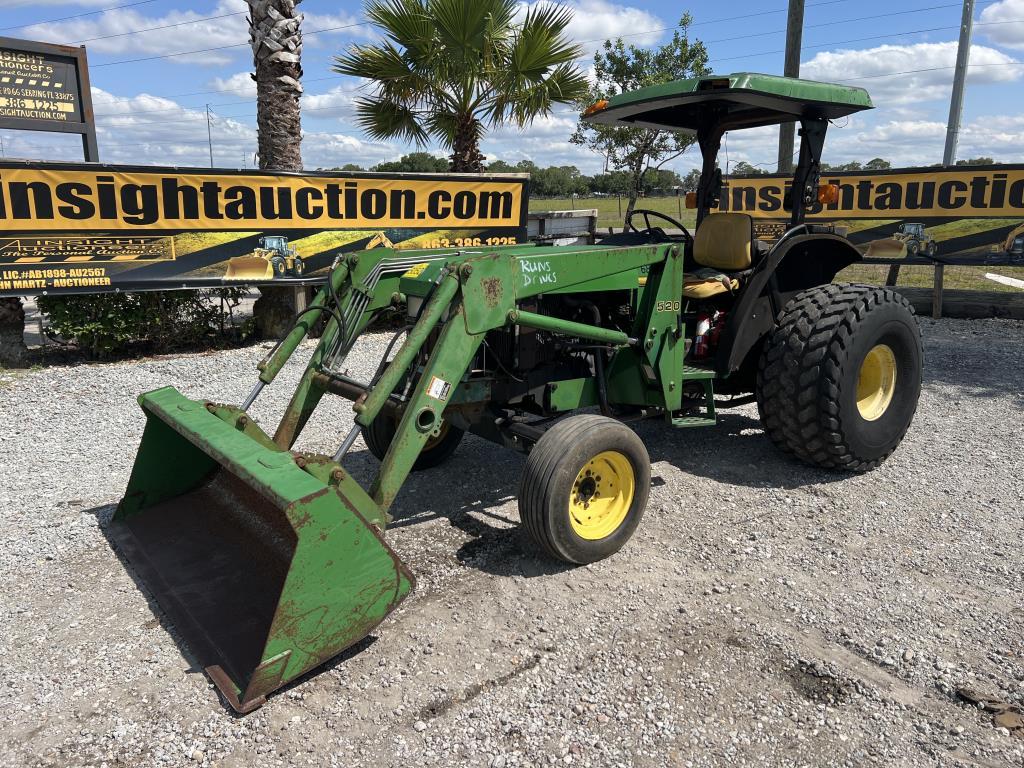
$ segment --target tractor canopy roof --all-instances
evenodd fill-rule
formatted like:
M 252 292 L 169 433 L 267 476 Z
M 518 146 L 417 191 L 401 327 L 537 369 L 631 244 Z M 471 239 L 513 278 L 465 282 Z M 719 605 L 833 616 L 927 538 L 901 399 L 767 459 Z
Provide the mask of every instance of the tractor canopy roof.
M 584 112 L 584 119 L 590 123 L 643 127 L 665 130 L 693 132 L 717 126 L 726 130 L 778 124 L 805 119 L 835 119 L 873 107 L 867 91 L 861 88 L 757 73 L 734 73 L 727 75 L 711 75 L 650 86 L 597 102 Z

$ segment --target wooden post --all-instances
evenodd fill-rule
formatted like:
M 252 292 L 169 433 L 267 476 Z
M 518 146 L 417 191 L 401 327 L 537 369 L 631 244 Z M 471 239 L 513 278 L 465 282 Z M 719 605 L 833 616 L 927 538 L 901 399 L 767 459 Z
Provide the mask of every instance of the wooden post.
M 896 286 L 901 266 L 898 262 L 889 267 L 885 284 L 888 287 Z
M 943 300 L 944 264 L 936 264 L 934 268 L 933 297 L 933 306 L 932 315 L 934 319 L 938 319 L 942 318 Z

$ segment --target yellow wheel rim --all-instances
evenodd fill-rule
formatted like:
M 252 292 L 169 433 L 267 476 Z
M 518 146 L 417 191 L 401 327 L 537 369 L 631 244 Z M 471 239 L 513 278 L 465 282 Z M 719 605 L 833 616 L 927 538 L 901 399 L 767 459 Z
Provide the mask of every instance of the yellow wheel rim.
M 449 431 L 449 423 L 446 421 L 442 421 L 439 433 L 435 436 L 431 436 L 427 441 L 424 447 L 423 451 L 430 451 L 443 441 Z
M 635 475 L 632 465 L 625 455 L 614 451 L 605 451 L 596 455 L 585 464 L 575 479 L 568 504 L 570 521 L 573 531 L 582 538 L 588 540 L 599 540 L 611 535 L 624 521 L 632 504 L 635 488 Z
M 887 410 L 893 398 L 897 379 L 895 354 L 888 345 L 878 344 L 867 353 L 859 371 L 856 394 L 858 411 L 865 420 L 874 421 L 881 417 Z

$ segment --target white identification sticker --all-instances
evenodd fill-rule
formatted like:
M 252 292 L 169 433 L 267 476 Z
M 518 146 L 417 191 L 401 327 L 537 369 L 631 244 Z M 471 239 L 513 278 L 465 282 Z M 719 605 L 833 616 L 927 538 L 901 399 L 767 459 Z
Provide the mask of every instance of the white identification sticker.
M 431 397 L 440 401 L 446 401 L 451 391 L 451 384 L 448 382 L 436 376 L 432 377 L 427 388 L 427 394 Z

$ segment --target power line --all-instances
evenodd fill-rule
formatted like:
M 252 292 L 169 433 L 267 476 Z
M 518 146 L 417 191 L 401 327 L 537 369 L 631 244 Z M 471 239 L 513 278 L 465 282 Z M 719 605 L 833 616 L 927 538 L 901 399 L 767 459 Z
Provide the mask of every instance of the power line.
M 688 28 L 726 22 L 739 21 L 764 16 L 788 12 L 788 7 L 729 17 L 725 17 L 717 19 L 692 22 Z M 671 26 L 640 31 L 623 35 L 617 35 L 616 38 L 632 37 L 677 29 L 682 26 L 678 24 Z M 824 2 L 812 3 L 806 7 L 830 5 L 847 2 L 851 0 L 825 0 Z M 578 45 L 595 42 L 602 42 L 609 38 L 597 38 L 588 40 L 576 41 Z
M 227 18 L 246 14 L 246 11 L 238 11 L 230 13 L 200 18 L 123 32 L 104 35 L 72 41 L 70 43 L 81 43 L 90 42 L 128 36 L 148 32 L 172 28 L 209 21 Z
M 133 7 L 152 3 L 156 0 L 138 0 L 138 1 L 120 5 L 53 19 L 25 24 L 11 26 L 0 28 L 2 30 L 18 29 L 70 20 L 104 13 L 110 11 Z
M 844 45 L 851 43 L 885 39 L 907 35 L 919 34 L 959 29 L 958 25 L 926 28 L 872 36 L 801 46 L 803 50 Z M 714 63 L 761 56 L 778 54 L 785 52 L 781 50 L 765 51 L 756 53 L 712 59 L 708 63 Z M 1018 23 L 1024 23 L 1024 18 L 997 22 L 975 23 L 974 27 Z
M 956 68 L 955 65 L 926 68 L 861 76 L 850 78 L 838 79 L 837 82 L 849 82 L 870 79 L 876 79 L 880 78 L 947 70 Z M 1024 62 L 1003 62 L 1001 63 L 975 64 L 968 64 L 969 69 L 984 67 L 1000 67 L 1007 66 L 1024 68 Z
M 232 44 L 188 51 L 184 51 L 125 60 L 121 60 L 90 65 L 93 69 L 101 67 L 143 62 L 217 51 L 251 46 L 249 42 Z M 356 23 L 324 28 L 303 33 L 303 38 L 318 34 L 337 31 L 366 25 L 371 22 L 360 22 Z

